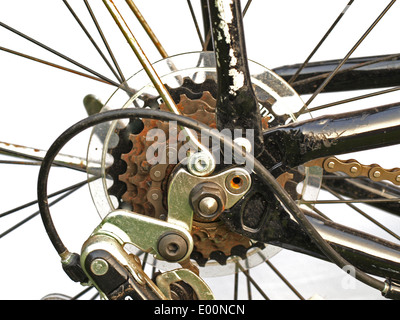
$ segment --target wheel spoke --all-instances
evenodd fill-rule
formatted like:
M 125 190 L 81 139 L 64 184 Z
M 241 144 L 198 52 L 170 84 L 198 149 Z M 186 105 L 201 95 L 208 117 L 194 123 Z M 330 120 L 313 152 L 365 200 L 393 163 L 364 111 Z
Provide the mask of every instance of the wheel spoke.
M 245 16 L 252 2 L 252 0 L 248 0 L 243 10 L 243 16 Z
M 262 296 L 265 300 L 270 300 L 269 298 L 257 283 L 250 275 L 250 273 L 241 266 L 240 263 L 237 262 L 236 264 L 237 266 L 240 270 L 246 277 L 257 290 Z
M 15 29 L 2 22 L 0 22 L 0 26 L 25 39 L 56 55 L 65 60 L 81 68 L 94 75 L 110 84 L 114 85 L 114 86 L 118 87 L 119 85 L 118 83 L 99 73 L 80 63 L 57 51 L 38 41 Z
M 108 84 L 112 85 L 111 83 L 100 78 L 96 77 L 68 68 L 46 61 L 32 56 L 3 47 L 0 47 L 0 50 L 31 60 L 40 63 L 59 69 L 65 71 L 94 80 Z
M 132 0 L 126 0 L 126 2 L 149 37 L 153 44 L 161 55 L 161 57 L 165 59 L 169 57 L 169 56 L 159 40 L 158 39 L 153 31 L 135 4 Z M 174 64 L 170 61 L 168 60 L 167 64 L 171 70 L 172 71 L 176 71 L 178 70 Z M 183 84 L 183 79 L 179 76 L 176 77 L 176 78 L 179 84 Z
M 394 92 L 400 90 L 400 86 L 395 87 L 367 94 L 345 99 L 331 103 L 311 108 L 308 108 L 308 111 L 311 112 L 317 111 L 331 107 L 356 101 L 357 101 L 368 98 L 373 97 L 380 95 Z
M 237 300 L 238 300 L 238 296 L 239 282 L 239 269 L 237 265 L 238 264 L 235 264 L 235 268 L 234 281 L 234 298 L 232 299 Z
M 266 263 L 274 272 L 289 288 L 300 300 L 305 300 L 305 299 L 287 279 L 283 275 L 269 260 L 265 260 Z
M 40 149 L 3 142 L 0 141 L 0 154 L 10 156 L 14 156 L 19 158 L 35 160 L 40 161 L 45 157 L 46 151 Z M 64 167 L 72 169 L 83 172 L 97 173 L 100 168 L 100 163 L 97 167 L 93 162 L 88 166 L 86 159 L 80 157 L 63 154 L 58 154 L 55 159 L 54 164 L 57 166 Z
M 13 226 L 2 233 L 0 235 L 0 239 L 14 231 L 40 214 L 40 210 L 38 210 L 24 219 L 17 223 Z M 54 205 L 66 198 L 70 195 L 72 194 L 84 185 L 84 184 L 79 185 L 81 186 L 76 187 L 73 189 L 62 195 L 58 198 L 52 202 L 49 203 L 49 207 Z
M 315 206 L 315 205 L 310 204 L 306 204 L 307 206 L 308 207 L 320 216 L 329 221 L 333 221 L 330 218 L 318 209 Z
M 28 161 L 14 160 L 0 160 L 0 164 L 4 164 L 21 165 L 29 165 L 36 166 L 41 165 L 41 162 Z
M 198 22 L 192 5 L 191 0 L 187 0 L 187 2 L 192 19 L 196 29 L 197 34 L 199 38 L 200 43 L 202 48 L 204 47 L 204 43 L 203 39 Z
M 142 262 L 142 269 L 144 270 L 146 266 L 147 262 L 148 256 L 149 255 L 147 251 L 144 255 Z
M 372 217 L 351 203 L 346 202 L 346 206 L 347 205 L 354 210 L 370 221 L 383 230 L 398 240 L 400 240 L 400 236 L 388 228 Z M 325 189 L 333 195 L 340 200 L 344 200 L 344 198 L 339 194 L 324 184 L 323 187 Z
M 123 81 L 113 67 L 104 54 L 91 35 L 87 29 L 77 15 L 73 9 L 69 4 L 67 0 L 63 0 L 64 3 L 74 18 L 88 38 L 97 51 L 109 68 L 119 82 L 122 83 Z
M 84 0 L 84 2 L 92 19 L 101 38 L 117 70 L 119 75 L 122 82 L 125 82 L 126 80 L 122 71 L 109 44 L 96 17 L 88 1 L 89 0 Z
M 258 252 L 258 254 L 266 263 L 278 277 L 282 280 L 297 297 L 302 300 L 306 300 L 304 298 L 299 292 L 283 275 L 261 252 Z
M 252 297 L 251 284 L 250 280 L 247 276 L 246 278 L 247 290 L 248 300 L 252 300 Z M 250 269 L 247 270 L 249 275 L 250 275 Z
M 350 0 L 349 2 L 339 15 L 331 26 L 310 54 L 299 68 L 291 78 L 288 82 L 289 84 L 293 84 L 293 83 L 301 72 L 306 66 L 322 45 L 331 33 L 345 14 L 354 1 L 355 0 Z
M 49 198 L 51 198 L 72 190 L 79 188 L 86 184 L 96 180 L 100 177 L 95 177 L 93 178 L 88 179 L 90 180 L 85 180 L 76 184 L 70 186 L 55 192 L 49 195 Z M 38 202 L 37 200 L 33 200 L 15 208 L 9 210 L 0 214 L 0 218 L 4 217 L 11 214 L 19 211 L 33 205 L 37 204 Z
M 400 202 L 400 198 L 396 198 L 390 199 L 383 198 L 379 199 L 358 199 L 344 200 L 346 199 L 340 200 L 315 200 L 317 201 L 301 200 L 298 202 L 301 204 L 333 204 L 354 203 L 372 203 L 393 202 Z
M 345 63 L 364 40 L 375 27 L 378 23 L 394 4 L 397 0 L 392 0 L 378 17 L 368 29 L 351 49 L 339 64 L 330 74 L 325 80 L 317 89 L 308 100 L 298 113 L 298 114 L 302 114 L 307 111 L 307 109 L 310 104 L 324 89 Z

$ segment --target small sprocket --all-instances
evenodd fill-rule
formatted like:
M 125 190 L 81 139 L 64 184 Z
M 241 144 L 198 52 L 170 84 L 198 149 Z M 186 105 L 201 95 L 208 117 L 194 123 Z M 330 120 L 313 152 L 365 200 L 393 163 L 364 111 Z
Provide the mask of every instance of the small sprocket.
M 110 167 L 107 172 L 113 179 L 115 184 L 107 191 L 119 199 L 120 207 L 128 208 L 137 213 L 163 220 L 167 219 L 167 186 L 169 176 L 177 163 L 156 164 L 152 165 L 146 154 L 150 147 L 154 147 L 154 141 L 148 137 L 152 129 L 162 129 L 166 136 L 167 150 L 169 141 L 177 141 L 177 136 L 171 136 L 168 123 L 150 119 L 142 119 L 142 125 L 134 124 L 132 120 L 127 127 L 118 132 L 121 141 L 111 152 L 117 164 Z M 246 251 L 254 245 L 251 240 L 241 235 L 232 232 L 220 221 L 206 223 L 194 220 L 192 231 L 194 242 L 194 250 L 191 256 L 200 266 L 204 266 L 206 262 L 212 259 L 223 265 L 230 256 L 234 255 L 246 258 Z M 199 85 L 186 77 L 182 86 L 178 88 L 168 89 L 182 115 L 195 119 L 213 128 L 216 127 L 215 107 L 216 103 L 216 83 L 212 80 L 207 80 Z M 145 106 L 154 108 L 158 106 L 160 110 L 169 111 L 163 102 L 159 105 L 155 103 L 158 99 L 153 98 L 146 101 Z M 128 134 L 127 130 L 132 130 L 132 128 L 140 128 Z M 180 134 L 178 128 L 176 135 Z M 178 142 L 177 148 L 181 147 Z

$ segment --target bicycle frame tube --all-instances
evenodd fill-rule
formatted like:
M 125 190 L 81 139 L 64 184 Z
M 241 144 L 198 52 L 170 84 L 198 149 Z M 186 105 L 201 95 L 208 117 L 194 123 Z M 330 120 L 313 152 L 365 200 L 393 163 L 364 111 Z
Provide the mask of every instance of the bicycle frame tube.
M 263 144 L 261 118 L 256 97 L 252 86 L 247 59 L 240 0 L 208 0 L 209 11 L 211 24 L 214 47 L 217 64 L 218 89 L 216 110 L 217 122 L 217 126 L 218 130 L 227 129 L 231 130 L 242 129 L 243 134 L 247 128 L 253 130 L 254 142 L 254 153 L 256 156 L 263 152 Z
M 264 140 L 265 146 L 274 156 L 277 162 L 273 163 L 267 159 L 262 163 L 271 170 L 277 176 L 291 168 L 298 166 L 311 160 L 323 157 L 388 146 L 400 143 L 400 103 L 387 105 L 353 112 L 324 116 L 310 120 L 291 124 L 275 128 L 264 132 Z
M 346 62 L 338 73 L 325 88 L 323 92 L 332 92 L 356 90 L 383 88 L 396 86 L 400 85 L 400 54 L 394 54 L 392 55 L 387 55 L 351 58 Z M 312 94 L 319 85 L 323 82 L 325 78 L 340 62 L 340 60 L 329 60 L 310 63 L 306 66 L 293 84 L 293 88 L 300 94 Z M 272 70 L 286 80 L 289 80 L 296 72 L 300 68 L 301 64 L 295 64 L 276 68 Z

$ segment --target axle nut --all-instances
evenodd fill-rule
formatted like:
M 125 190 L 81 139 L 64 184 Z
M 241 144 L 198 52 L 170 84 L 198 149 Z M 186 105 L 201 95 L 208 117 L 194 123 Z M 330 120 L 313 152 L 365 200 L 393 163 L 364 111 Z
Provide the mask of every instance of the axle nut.
M 210 182 L 206 182 L 195 186 L 191 192 L 190 197 L 192 207 L 194 212 L 194 216 L 195 220 L 199 221 L 204 222 L 214 221 L 223 212 L 225 208 L 226 198 L 225 193 L 220 186 L 214 183 Z

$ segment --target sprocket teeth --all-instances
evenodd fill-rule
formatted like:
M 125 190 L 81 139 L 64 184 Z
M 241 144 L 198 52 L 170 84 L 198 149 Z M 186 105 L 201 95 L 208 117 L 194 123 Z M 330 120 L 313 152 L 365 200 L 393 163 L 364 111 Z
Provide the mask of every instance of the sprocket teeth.
M 118 175 L 114 173 L 114 182 L 126 184 L 126 192 L 122 194 L 121 200 L 130 204 L 134 212 L 159 219 L 165 219 L 167 215 L 166 187 L 169 176 L 173 169 L 174 165 L 151 165 L 151 159 L 147 159 L 147 152 L 152 145 L 155 150 L 160 143 L 155 136 L 151 137 L 152 129 L 160 129 L 164 131 L 168 148 L 170 140 L 178 138 L 169 130 L 169 122 L 148 119 L 142 119 L 143 127 L 141 133 L 130 134 L 128 140 L 132 147 L 120 154 L 120 158 L 126 163 L 126 171 L 122 173 L 118 170 Z M 205 265 L 211 258 L 222 264 L 226 264 L 227 259 L 235 252 L 241 254 L 253 246 L 249 239 L 245 237 L 232 232 L 223 224 L 214 229 L 214 226 L 200 227 L 194 222 L 192 233 L 195 248 L 191 256 L 200 265 Z M 200 84 L 184 78 L 184 83 L 181 87 L 174 89 L 169 89 L 179 111 L 184 115 L 201 122 L 213 128 L 216 128 L 216 116 L 215 112 L 216 100 L 216 84 L 214 80 L 207 80 Z M 169 111 L 164 103 L 158 107 L 163 111 Z M 157 99 L 150 99 L 149 105 L 153 105 Z M 179 128 L 177 128 L 176 136 L 179 134 Z

